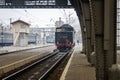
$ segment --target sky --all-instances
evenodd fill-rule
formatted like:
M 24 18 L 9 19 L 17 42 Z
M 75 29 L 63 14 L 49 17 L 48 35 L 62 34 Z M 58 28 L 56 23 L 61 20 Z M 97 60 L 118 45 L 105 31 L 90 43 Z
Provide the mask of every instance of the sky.
M 12 21 L 12 22 L 18 20 L 18 19 L 22 20 L 31 24 L 30 28 L 31 27 L 41 27 L 39 28 L 44 27 L 55 27 L 54 24 L 55 26 L 55 22 L 59 20 L 59 17 L 61 17 L 62 21 L 64 21 L 65 24 L 69 18 L 69 14 L 70 16 L 70 21 L 72 22 L 70 22 L 72 26 L 74 26 L 75 29 L 78 30 L 80 29 L 80 27 L 79 23 L 78 18 L 74 9 L 0 9 L 0 23 L 3 23 L 5 25 L 9 25 L 10 23 L 10 17 Z

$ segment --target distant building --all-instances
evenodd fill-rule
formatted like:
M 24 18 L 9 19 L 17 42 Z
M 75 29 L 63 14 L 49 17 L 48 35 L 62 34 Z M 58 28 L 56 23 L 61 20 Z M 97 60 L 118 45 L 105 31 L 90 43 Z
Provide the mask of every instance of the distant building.
M 21 20 L 18 20 L 11 23 L 12 24 L 13 38 L 13 42 L 14 46 L 27 46 L 28 44 L 28 38 L 29 28 L 30 24 Z
M 36 34 L 37 37 L 36 38 L 37 45 L 39 43 L 45 43 L 50 41 L 48 40 L 54 40 L 55 32 L 55 27 L 48 27 L 46 28 L 30 28 L 30 33 Z M 47 38 L 50 37 L 50 39 Z
M 60 20 L 55 22 L 55 26 L 58 27 L 62 26 L 64 23 L 61 19 L 61 18 L 58 19 Z

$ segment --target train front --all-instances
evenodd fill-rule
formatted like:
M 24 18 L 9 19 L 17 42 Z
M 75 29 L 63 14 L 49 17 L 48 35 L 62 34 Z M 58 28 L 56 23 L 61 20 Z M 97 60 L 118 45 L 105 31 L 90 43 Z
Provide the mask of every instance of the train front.
M 67 51 L 73 48 L 75 43 L 74 40 L 75 31 L 74 31 L 73 27 L 68 24 L 65 24 L 60 27 L 58 27 L 56 28 L 55 37 L 55 42 L 58 50 L 59 49 L 61 51 Z

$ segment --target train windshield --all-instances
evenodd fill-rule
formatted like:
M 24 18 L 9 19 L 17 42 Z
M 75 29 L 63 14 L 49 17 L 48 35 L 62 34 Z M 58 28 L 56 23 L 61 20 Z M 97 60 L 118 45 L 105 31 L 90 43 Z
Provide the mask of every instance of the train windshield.
M 72 39 L 72 32 L 57 32 L 56 35 L 56 42 L 65 43 L 66 40 L 70 40 L 70 42 L 74 41 Z

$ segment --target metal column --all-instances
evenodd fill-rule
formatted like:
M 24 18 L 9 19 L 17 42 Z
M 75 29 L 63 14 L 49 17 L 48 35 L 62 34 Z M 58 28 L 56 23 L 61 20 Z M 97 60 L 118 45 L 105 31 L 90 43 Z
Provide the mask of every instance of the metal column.
M 93 16 L 93 24 L 94 28 L 95 32 L 94 30 L 95 34 L 95 44 L 94 42 L 95 46 L 96 60 L 96 76 L 97 80 L 106 80 L 105 77 L 106 77 L 105 74 L 105 65 L 104 60 L 105 62 L 104 49 L 104 0 L 97 0 L 99 1 L 95 0 L 97 1 L 93 0 L 90 0 L 90 4 L 91 6 L 92 12 L 91 12 Z
M 86 2 L 82 2 L 82 6 L 84 15 L 84 18 L 86 30 L 86 53 L 88 61 L 88 62 L 92 63 L 91 62 L 90 56 L 92 52 L 91 39 L 92 34 L 91 33 L 92 30 L 91 27 L 92 26 L 91 23 L 90 10 L 89 5 L 89 1 L 84 1 Z
M 108 80 L 108 70 L 112 65 L 113 64 L 117 63 L 116 62 L 116 12 L 117 6 L 116 8 L 117 3 L 116 5 L 116 0 L 110 0 L 112 1 L 106 0 L 104 2 L 104 45 L 105 55 L 104 53 L 105 61 L 105 72 L 106 80 Z
M 108 80 L 108 69 L 113 65 L 111 64 L 116 63 L 116 56 L 115 52 L 116 36 L 116 10 L 115 12 L 116 8 L 116 1 L 114 0 L 104 0 L 106 1 L 102 0 L 88 0 L 90 1 L 91 11 L 91 12 L 93 16 L 93 22 L 92 22 L 94 27 L 95 33 L 95 45 L 96 61 L 96 76 L 97 80 Z

